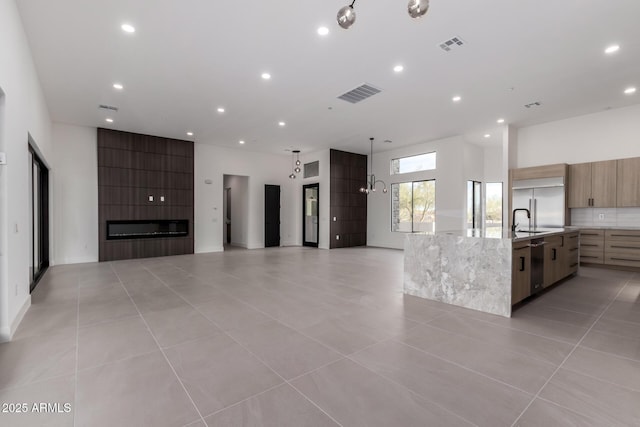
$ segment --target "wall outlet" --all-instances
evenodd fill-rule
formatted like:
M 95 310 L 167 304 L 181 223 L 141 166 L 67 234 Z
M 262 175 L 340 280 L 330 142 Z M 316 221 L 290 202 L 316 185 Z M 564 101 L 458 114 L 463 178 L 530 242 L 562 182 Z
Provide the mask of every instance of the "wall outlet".
M 333 219 L 334 223 L 335 222 L 337 221 L 337 217 L 334 216 Z
M 604 220 L 605 219 L 605 215 L 604 213 L 600 213 L 598 216 L 599 221 L 600 220 Z
M 154 200 L 154 196 L 153 195 L 149 195 L 148 197 L 148 201 L 151 202 L 155 201 Z
M 340 240 L 340 235 L 336 235 L 336 240 Z
M 165 201 L 165 197 L 163 196 L 161 196 L 160 199 L 161 202 L 164 202 Z

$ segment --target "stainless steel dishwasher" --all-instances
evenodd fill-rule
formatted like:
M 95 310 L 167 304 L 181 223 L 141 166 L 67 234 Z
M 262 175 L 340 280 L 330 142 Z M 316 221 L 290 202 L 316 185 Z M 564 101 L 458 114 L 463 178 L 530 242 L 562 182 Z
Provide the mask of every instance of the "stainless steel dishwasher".
M 544 275 L 544 247 L 545 243 L 544 239 L 532 239 L 530 244 L 531 252 L 531 295 L 538 293 L 543 289 Z

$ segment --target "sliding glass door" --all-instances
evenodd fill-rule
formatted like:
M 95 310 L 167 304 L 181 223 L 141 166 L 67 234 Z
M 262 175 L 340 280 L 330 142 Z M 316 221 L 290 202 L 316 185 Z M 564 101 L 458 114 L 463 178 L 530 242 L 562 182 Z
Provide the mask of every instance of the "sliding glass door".
M 30 260 L 29 267 L 30 289 L 32 292 L 38 281 L 46 269 L 49 265 L 49 232 L 48 187 L 49 183 L 48 176 L 48 170 L 31 145 L 29 145 L 29 184 L 28 189 L 29 193 L 30 223 L 29 231 L 30 237 Z

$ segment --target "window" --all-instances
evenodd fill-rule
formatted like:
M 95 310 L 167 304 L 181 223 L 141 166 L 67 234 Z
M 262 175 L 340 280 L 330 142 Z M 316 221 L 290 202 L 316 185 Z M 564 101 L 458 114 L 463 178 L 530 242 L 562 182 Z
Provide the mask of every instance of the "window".
M 467 228 L 482 228 L 482 183 L 478 181 L 471 181 L 473 180 L 467 182 Z
M 502 217 L 503 213 L 503 185 L 501 181 L 496 183 L 486 183 L 485 220 L 485 227 L 502 227 L 503 221 Z
M 391 175 L 408 173 L 421 171 L 432 170 L 436 169 L 436 152 L 427 153 L 413 156 L 405 157 L 391 160 Z
M 392 205 L 392 231 L 397 232 L 433 232 L 435 229 L 435 180 L 429 180 L 425 181 L 421 181 L 391 184 Z

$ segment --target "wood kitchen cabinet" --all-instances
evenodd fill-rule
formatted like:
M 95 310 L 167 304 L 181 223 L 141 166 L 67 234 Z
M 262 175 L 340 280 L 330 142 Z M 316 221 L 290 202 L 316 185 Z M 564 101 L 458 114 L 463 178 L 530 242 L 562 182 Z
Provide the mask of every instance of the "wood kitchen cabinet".
M 604 236 L 604 263 L 608 265 L 635 267 L 640 267 L 640 230 L 631 230 L 611 229 L 605 231 Z
M 579 254 L 580 236 L 578 231 L 568 233 L 564 236 L 562 250 L 561 248 L 561 253 L 563 268 L 562 278 L 577 272 L 579 261 Z
M 525 241 L 513 245 L 512 268 L 512 305 L 517 303 L 531 295 L 531 256 L 530 241 Z
M 553 284 L 557 281 L 563 278 L 563 273 L 565 269 L 563 265 L 565 261 L 563 256 L 562 249 L 564 241 L 564 236 L 549 236 L 544 239 L 545 244 L 544 247 L 543 282 L 543 287 L 547 287 Z
M 616 207 L 617 166 L 618 160 L 611 160 L 609 161 L 604 161 L 569 165 L 569 175 L 568 208 L 596 207 Z
M 600 229 L 584 229 L 580 231 L 580 262 L 599 264 L 604 264 L 604 230 Z
M 617 160 L 617 207 L 640 207 L 640 157 Z

